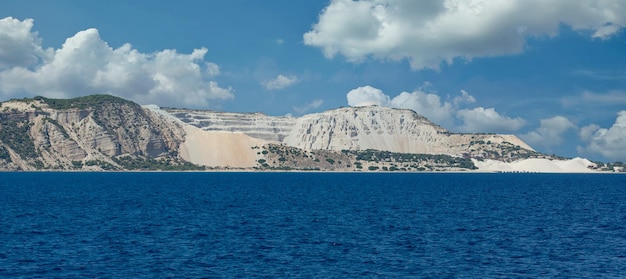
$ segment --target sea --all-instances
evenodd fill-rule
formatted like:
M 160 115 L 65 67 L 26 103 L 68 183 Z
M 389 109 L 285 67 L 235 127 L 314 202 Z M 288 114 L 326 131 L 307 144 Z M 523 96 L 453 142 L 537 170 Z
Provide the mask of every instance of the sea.
M 475 173 L 348 173 L 162 172 L 73 172 L 0 172 L 0 277 L 5 278 L 620 278 L 626 277 L 626 175 L 597 174 Z

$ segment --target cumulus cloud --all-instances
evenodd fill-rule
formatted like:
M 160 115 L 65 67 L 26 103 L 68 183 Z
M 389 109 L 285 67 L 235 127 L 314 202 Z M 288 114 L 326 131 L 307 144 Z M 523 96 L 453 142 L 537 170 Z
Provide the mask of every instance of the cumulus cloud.
M 42 39 L 38 37 L 37 32 L 30 32 L 33 25 L 33 19 L 28 19 L 23 21 L 10 17 L 0 19 L 0 71 L 14 67 L 28 67 L 40 62 L 40 59 L 47 60 L 52 54 L 50 49 L 44 50 L 41 46 Z
M 301 106 L 294 106 L 293 109 L 296 113 L 302 114 L 306 112 L 310 111 L 317 108 L 323 104 L 323 100 L 319 99 L 318 99 Z
M 390 106 L 390 97 L 384 94 L 382 90 L 372 87 L 368 85 L 351 90 L 347 93 L 347 97 L 348 105 L 355 107 L 376 105 L 379 106 Z
M 410 92 L 403 92 L 392 98 L 384 93 L 380 89 L 369 86 L 364 86 L 351 90 L 347 95 L 348 105 L 355 107 L 362 106 L 369 106 L 373 105 L 398 108 L 411 109 L 435 122 L 439 124 L 450 124 L 451 118 L 454 107 L 452 103 L 441 100 L 440 96 L 432 93 L 427 93 L 420 91 Z
M 411 109 L 426 117 L 437 124 L 449 126 L 452 121 L 452 116 L 453 112 L 456 108 L 453 104 L 447 101 L 442 101 L 439 95 L 432 93 L 427 93 L 420 91 L 415 91 L 411 93 L 402 92 L 391 100 L 391 106 L 397 108 Z
M 275 78 L 261 82 L 261 85 L 267 90 L 278 90 L 294 85 L 299 82 L 299 79 L 295 76 L 287 76 L 280 74 Z
M 521 138 L 531 144 L 537 144 L 546 147 L 555 146 L 560 145 L 563 141 L 563 134 L 569 130 L 576 129 L 576 125 L 569 120 L 565 117 L 561 116 L 553 116 L 555 117 L 540 120 L 540 126 L 535 130 L 525 134 L 521 135 Z
M 220 69 L 218 65 L 214 63 L 208 62 L 205 63 L 206 67 L 206 74 L 211 77 L 220 75 Z
M 14 97 L 20 95 L 40 95 L 63 98 L 92 94 L 110 94 L 130 99 L 142 103 L 154 103 L 166 106 L 187 106 L 200 107 L 209 105 L 210 100 L 233 98 L 233 88 L 222 88 L 211 78 L 219 74 L 219 65 L 203 60 L 207 52 L 206 48 L 195 49 L 191 54 L 183 54 L 173 50 L 165 50 L 153 53 L 141 53 L 127 43 L 115 49 L 102 40 L 97 29 L 88 29 L 77 33 L 65 41 L 61 48 L 44 50 L 36 32 L 32 32 L 33 21 L 29 19 L 22 21 L 6 17 L 0 23 L 0 66 L 0 94 L 4 97 Z M 15 32 L 22 35 L 6 36 Z M 19 44 L 20 48 L 10 47 Z
M 580 134 L 582 140 L 586 142 L 587 146 L 578 150 L 581 152 L 589 152 L 601 155 L 612 160 L 626 161 L 626 111 L 620 111 L 614 124 L 610 128 L 606 129 L 594 124 L 582 128 Z
M 505 131 L 509 132 L 516 131 L 525 125 L 525 121 L 521 118 L 512 118 L 501 115 L 493 108 L 488 108 L 478 107 L 470 110 L 468 109 L 459 110 L 457 113 L 458 118 L 462 120 L 464 124 L 458 128 L 459 130 L 465 132 L 501 132 Z
M 580 137 L 584 142 L 588 142 L 592 140 L 595 132 L 599 130 L 601 128 L 600 126 L 595 124 L 591 124 L 583 127 L 580 129 L 579 134 Z
M 469 94 L 469 93 L 464 90 L 461 90 L 461 96 L 458 96 L 453 99 L 454 104 L 458 106 L 459 105 L 465 103 L 471 104 L 476 102 L 475 98 Z
M 495 1 L 469 0 L 430 0 L 418 1 L 396 0 L 332 0 L 319 16 L 318 20 L 303 37 L 305 44 L 321 48 L 327 58 L 331 58 L 337 55 L 343 55 L 351 62 L 358 62 L 370 57 L 395 60 L 408 59 L 413 69 L 431 68 L 437 70 L 442 62 L 452 63 L 455 58 L 470 60 L 476 57 L 481 57 L 516 54 L 524 51 L 527 37 L 557 36 L 561 24 L 578 31 L 588 31 L 592 38 L 607 39 L 619 32 L 626 26 L 626 6 L 622 0 L 584 1 L 558 0 L 533 1 L 521 0 Z
M 474 103 L 476 99 L 464 90 L 461 90 L 461 95 L 453 98 L 448 97 L 444 100 L 438 95 L 434 93 L 428 93 L 418 90 L 411 92 L 403 92 L 392 98 L 379 89 L 369 86 L 364 86 L 351 90 L 347 94 L 348 105 L 355 107 L 358 106 L 367 106 L 374 105 L 397 108 L 410 109 L 426 117 L 435 123 L 456 130 L 460 130 L 466 132 L 485 132 L 516 131 L 525 125 L 525 121 L 520 118 L 513 119 L 499 114 L 492 108 L 486 109 L 481 107 L 470 110 L 466 109 L 460 109 L 461 105 Z M 459 127 L 455 127 L 454 123 L 456 119 L 462 120 L 464 124 Z

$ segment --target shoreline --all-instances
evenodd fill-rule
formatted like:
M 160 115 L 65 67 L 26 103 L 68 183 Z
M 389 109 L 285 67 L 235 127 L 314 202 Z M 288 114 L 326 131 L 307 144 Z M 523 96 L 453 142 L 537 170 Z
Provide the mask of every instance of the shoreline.
M 370 174 L 561 174 L 565 175 L 570 174 L 626 174 L 626 172 L 606 171 L 595 171 L 578 172 L 574 171 L 564 172 L 552 172 L 514 171 L 475 170 L 459 171 L 458 170 L 452 171 L 384 171 L 380 170 L 376 171 L 357 171 L 317 170 L 266 170 L 244 169 L 215 169 L 211 170 L 0 170 L 0 173 L 347 173 Z

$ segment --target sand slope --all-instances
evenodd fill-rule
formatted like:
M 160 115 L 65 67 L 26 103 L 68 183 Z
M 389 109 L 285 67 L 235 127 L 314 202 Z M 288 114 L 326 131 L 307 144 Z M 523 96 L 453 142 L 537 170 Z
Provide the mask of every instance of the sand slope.
M 250 137 L 242 133 L 234 132 L 212 131 L 205 131 L 192 125 L 185 125 L 184 127 L 186 134 L 185 141 L 180 147 L 180 154 L 183 159 L 195 164 L 212 167 L 250 168 L 256 165 L 258 149 L 254 149 L 251 147 L 264 145 L 266 141 Z
M 529 159 L 521 160 L 514 162 L 508 163 L 492 160 L 488 160 L 480 161 L 473 159 L 474 163 L 479 169 L 478 171 L 495 172 L 530 172 L 553 173 L 582 173 L 597 172 L 588 168 L 588 166 L 596 165 L 589 160 L 582 158 L 575 158 L 568 160 Z

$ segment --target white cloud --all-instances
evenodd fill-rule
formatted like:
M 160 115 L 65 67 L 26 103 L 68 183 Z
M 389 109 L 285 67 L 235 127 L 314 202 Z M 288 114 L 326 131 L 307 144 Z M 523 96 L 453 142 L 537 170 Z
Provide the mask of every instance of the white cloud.
M 581 101 L 587 103 L 591 102 L 595 103 L 606 104 L 626 104 L 626 92 L 622 91 L 612 91 L 603 94 L 586 91 L 582 94 Z
M 521 118 L 512 118 L 501 115 L 493 108 L 488 108 L 478 107 L 470 110 L 468 109 L 459 110 L 456 117 L 461 118 L 464 124 L 458 128 L 459 130 L 465 132 L 500 132 L 505 131 L 509 132 L 516 131 L 525 125 L 526 121 Z
M 348 105 L 355 107 L 362 106 L 369 106 L 373 105 L 398 108 L 411 109 L 424 116 L 436 123 L 441 125 L 446 124 L 450 124 L 454 106 L 449 102 L 442 102 L 440 96 L 432 93 L 427 93 L 420 91 L 416 91 L 411 93 L 407 92 L 403 92 L 392 98 L 379 89 L 369 86 L 364 86 L 351 90 L 347 95 Z
M 583 127 L 580 129 L 579 134 L 580 138 L 585 142 L 588 142 L 592 140 L 594 133 L 600 129 L 601 128 L 600 126 L 595 124 L 591 124 Z
M 315 100 L 302 106 L 294 106 L 293 109 L 296 113 L 302 114 L 309 111 L 317 108 L 323 104 L 323 100 L 319 99 Z
M 270 80 L 266 80 L 260 83 L 267 90 L 277 90 L 285 88 L 293 85 L 299 82 L 299 79 L 295 76 L 287 76 L 280 74 L 275 78 Z
M 582 70 L 577 70 L 572 72 L 573 75 L 599 80 L 626 80 L 626 71 L 622 70 L 594 70 L 584 69 Z
M 220 69 L 218 65 L 214 63 L 208 62 L 205 63 L 206 67 L 206 74 L 211 77 L 220 75 Z
M 571 129 L 576 129 L 576 125 L 569 120 L 565 117 L 561 116 L 553 116 L 555 117 L 540 120 L 540 125 L 537 129 L 526 134 L 521 135 L 521 138 L 531 144 L 537 144 L 546 147 L 555 146 L 560 145 L 563 141 L 563 134 L 567 131 Z
M 374 105 L 397 108 L 410 109 L 426 117 L 431 121 L 442 126 L 466 132 L 485 132 L 508 131 L 515 131 L 522 127 L 525 123 L 524 119 L 518 118 L 512 119 L 498 114 L 493 108 L 485 109 L 481 107 L 470 110 L 466 109 L 460 109 L 460 105 L 465 104 L 470 104 L 475 102 L 475 98 L 464 90 L 461 90 L 461 95 L 453 98 L 450 102 L 450 96 L 444 100 L 438 95 L 434 93 L 428 93 L 418 90 L 411 92 L 403 92 L 392 98 L 379 89 L 369 86 L 364 86 L 352 90 L 347 93 L 348 105 L 355 107 Z M 454 123 L 456 119 L 461 119 L 465 124 L 460 127 L 455 127 Z
M 626 110 L 619 112 L 615 122 L 609 129 L 601 128 L 597 125 L 591 125 L 583 127 L 580 134 L 581 138 L 588 144 L 584 149 L 579 149 L 579 152 L 583 151 L 599 154 L 609 159 L 613 160 L 626 161 Z
M 413 69 L 429 68 L 438 69 L 441 62 L 451 63 L 456 58 L 468 60 L 479 57 L 516 54 L 523 51 L 528 37 L 557 36 L 561 24 L 578 31 L 591 31 L 591 38 L 607 39 L 619 32 L 626 26 L 626 7 L 622 0 L 585 1 L 557 0 L 518 0 L 496 1 L 470 0 L 427 0 L 421 1 L 399 0 L 332 0 L 319 16 L 318 22 L 314 24 L 311 30 L 303 35 L 305 44 L 322 48 L 326 57 L 331 58 L 337 55 L 343 55 L 351 62 L 358 62 L 370 57 L 395 60 L 408 59 Z
M 389 96 L 385 95 L 382 90 L 372 87 L 368 85 L 351 90 L 347 93 L 347 97 L 348 105 L 354 107 L 375 105 L 380 106 L 390 106 L 390 100 Z
M 41 46 L 41 41 L 36 32 L 30 32 L 33 25 L 33 19 L 27 19 L 23 21 L 10 17 L 0 19 L 0 71 L 14 67 L 28 67 L 40 62 L 40 59 L 47 60 L 51 54 L 51 50 L 44 50 Z
M 420 91 L 416 91 L 411 93 L 403 92 L 398 95 L 391 100 L 391 106 L 397 108 L 411 109 L 424 116 L 430 120 L 440 125 L 449 126 L 452 121 L 452 115 L 456 107 L 448 101 L 442 101 L 439 95 L 432 93 L 427 93 Z
M 620 32 L 620 30 L 625 26 L 621 26 L 608 23 L 607 25 L 602 26 L 595 30 L 594 34 L 591 36 L 594 38 L 599 38 L 603 40 L 605 40 L 609 38 L 614 34 Z
M 568 96 L 560 98 L 560 103 L 565 107 L 570 108 L 574 108 L 581 111 L 600 110 L 603 112 L 607 112 L 606 110 L 602 111 L 608 106 L 615 106 L 626 105 L 626 91 L 613 90 L 600 93 L 588 91 L 585 91 L 578 95 L 572 96 Z
M 0 55 L 0 65 L 8 65 L 5 69 L 0 68 L 0 95 L 7 97 L 22 95 L 40 95 L 63 98 L 94 94 L 110 94 L 130 99 L 142 103 L 154 103 L 166 106 L 186 106 L 201 107 L 209 105 L 209 100 L 233 98 L 233 89 L 223 88 L 210 78 L 219 74 L 219 66 L 204 60 L 207 48 L 196 49 L 190 54 L 182 54 L 174 50 L 165 50 L 148 54 L 139 52 L 128 43 L 114 50 L 100 38 L 98 29 L 88 29 L 77 33 L 65 41 L 61 48 L 57 49 L 42 50 L 37 34 L 31 31 L 32 23 L 30 19 L 22 21 L 11 19 L 9 25 L 4 18 L 0 26 L 0 35 L 15 32 L 26 32 L 32 39 L 19 42 L 32 42 L 31 47 L 16 53 L 22 59 L 7 59 L 4 55 Z M 0 52 L 15 53 L 16 49 L 6 48 L 2 45 Z
M 458 96 L 453 99 L 453 103 L 458 106 L 459 105 L 465 103 L 471 104 L 476 102 L 475 98 L 468 93 L 467 91 L 463 90 L 461 90 L 461 96 Z

